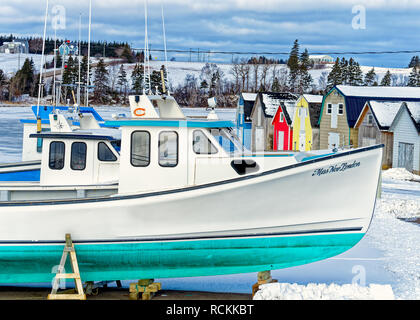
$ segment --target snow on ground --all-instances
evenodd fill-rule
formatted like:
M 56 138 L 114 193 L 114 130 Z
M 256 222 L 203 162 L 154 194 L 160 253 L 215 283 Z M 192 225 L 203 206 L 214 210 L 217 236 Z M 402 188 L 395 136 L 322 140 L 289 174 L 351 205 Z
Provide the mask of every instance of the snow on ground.
M 377 285 L 361 286 L 357 284 L 338 285 L 334 284 L 329 285 L 323 284 L 308 284 L 307 286 L 303 286 L 295 284 L 279 283 L 260 285 L 260 291 L 258 291 L 254 297 L 254 300 L 394 300 L 395 298 L 391 286 L 387 285 Z
M 186 76 L 189 74 L 195 76 L 196 79 L 199 79 L 203 67 L 205 66 L 206 62 L 189 62 L 169 61 L 166 63 L 168 70 L 169 83 L 175 88 L 180 85 L 184 84 Z M 389 70 L 395 79 L 396 83 L 402 83 L 408 79 L 411 69 L 409 68 L 383 68 L 375 67 L 378 84 Z M 0 54 L 0 69 L 10 75 L 18 70 L 18 55 L 10 54 Z M 319 69 L 309 70 L 314 82 L 314 85 L 318 86 L 321 77 L 327 75 L 332 70 L 332 65 L 328 65 L 325 69 Z M 217 63 L 217 65 L 222 71 L 226 80 L 233 81 L 234 77 L 231 72 L 232 64 Z M 26 55 L 20 54 L 20 65 L 22 66 L 25 58 L 32 58 L 38 70 L 41 60 L 41 55 L 30 54 Z M 159 70 L 165 61 L 150 61 L 151 72 L 155 70 Z M 124 64 L 129 79 L 134 68 L 135 64 Z M 286 70 L 286 65 L 276 65 L 276 70 L 280 73 Z M 117 65 L 113 67 L 110 65 L 109 70 L 116 75 L 120 66 Z M 362 66 L 360 70 L 365 74 L 373 68 L 369 66 Z M 273 72 L 273 67 L 267 71 L 268 79 L 271 79 Z M 52 61 L 53 55 L 46 56 L 46 61 Z M 98 58 L 92 58 L 93 63 L 97 62 Z M 112 59 L 106 58 L 105 62 L 111 62 Z M 259 71 L 261 77 L 262 68 L 260 66 Z
M 382 176 L 385 179 L 397 180 L 416 181 L 420 182 L 420 176 L 413 174 L 404 168 L 393 168 L 384 172 Z

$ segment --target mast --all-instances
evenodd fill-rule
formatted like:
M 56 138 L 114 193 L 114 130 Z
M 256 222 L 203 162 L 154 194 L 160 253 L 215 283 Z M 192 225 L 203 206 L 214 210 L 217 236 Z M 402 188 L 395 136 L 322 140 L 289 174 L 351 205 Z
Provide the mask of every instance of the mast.
M 165 24 L 164 11 L 163 0 L 161 2 L 161 5 L 162 21 L 163 35 L 164 47 L 165 65 L 164 63 L 167 78 L 168 80 L 168 84 L 169 86 L 169 81 L 168 62 L 167 51 L 166 32 Z M 165 83 L 164 74 L 162 71 L 162 82 L 163 94 L 169 93 L 169 92 L 168 88 L 165 88 Z
M 57 47 L 57 25 L 54 25 L 55 32 L 54 39 L 54 68 L 53 87 L 53 91 L 52 89 L 53 97 L 53 101 L 54 107 L 57 106 L 57 102 L 56 85 L 56 76 L 57 60 L 57 56 L 58 52 Z
M 43 72 L 45 56 L 45 45 L 46 33 L 48 17 L 49 4 L 49 0 L 46 0 L 46 7 L 45 16 L 44 27 L 43 42 L 42 53 L 40 71 L 40 76 L 38 92 L 37 111 L 37 131 L 39 134 L 42 130 L 42 125 L 41 118 L 39 113 L 40 109 L 40 102 L 43 84 L 42 85 L 43 76 Z
M 81 93 L 81 19 L 82 15 L 80 12 L 79 19 L 79 32 L 78 51 L 78 78 L 77 97 L 77 104 L 79 108 L 81 103 L 80 99 Z
M 86 93 L 85 101 L 87 102 L 85 104 L 87 108 L 89 105 L 89 96 L 90 76 L 90 52 L 91 32 L 91 28 L 92 8 L 92 0 L 90 0 L 89 3 L 89 27 L 88 46 L 88 57 L 87 74 Z

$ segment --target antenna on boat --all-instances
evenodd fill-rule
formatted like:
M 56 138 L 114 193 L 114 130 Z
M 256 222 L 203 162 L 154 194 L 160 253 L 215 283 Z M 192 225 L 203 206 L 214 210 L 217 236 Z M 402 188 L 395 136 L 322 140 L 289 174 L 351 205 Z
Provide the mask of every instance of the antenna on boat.
M 79 109 L 80 107 L 80 103 L 81 103 L 80 99 L 81 93 L 81 23 L 82 15 L 80 12 L 79 17 L 79 32 L 78 51 L 78 78 L 77 97 L 77 103 Z
M 57 99 L 56 88 L 56 77 L 57 59 L 58 50 L 57 47 L 57 26 L 58 25 L 54 24 L 54 66 L 53 86 L 52 95 L 53 93 L 53 110 L 55 113 L 55 108 L 57 104 L 56 97 Z
M 161 2 L 162 26 L 163 30 L 164 49 L 165 63 L 164 65 L 166 73 L 166 76 L 168 80 L 168 85 L 169 83 L 169 73 L 167 64 L 168 64 L 167 50 L 166 33 L 165 23 L 164 12 L 164 5 L 163 0 Z M 163 70 L 161 73 L 162 81 L 162 93 L 170 95 L 168 88 L 166 88 L 164 74 Z
M 150 67 L 149 51 L 148 30 L 148 2 L 149 1 L 145 0 L 144 4 L 145 10 L 145 43 L 144 64 L 144 76 L 143 74 L 144 81 L 143 93 L 146 94 L 146 61 L 147 63 L 147 67 L 148 91 L 150 95 L 151 88 Z
M 90 46 L 91 38 L 91 28 L 92 8 L 92 0 L 90 0 L 89 3 L 89 27 L 88 46 L 88 52 L 87 71 L 87 78 L 86 93 L 86 97 L 85 98 L 86 102 L 85 104 L 87 108 L 89 105 L 89 95 L 90 75 L 90 56 L 91 44 Z
M 45 45 L 46 33 L 48 17 L 49 5 L 49 0 L 46 0 L 46 8 L 44 26 L 43 42 L 42 51 L 41 63 L 40 70 L 40 76 L 38 92 L 37 109 L 37 131 L 39 134 L 42 130 L 42 123 L 39 111 L 40 111 L 40 102 L 43 85 L 42 80 L 43 82 L 43 72 L 45 56 Z

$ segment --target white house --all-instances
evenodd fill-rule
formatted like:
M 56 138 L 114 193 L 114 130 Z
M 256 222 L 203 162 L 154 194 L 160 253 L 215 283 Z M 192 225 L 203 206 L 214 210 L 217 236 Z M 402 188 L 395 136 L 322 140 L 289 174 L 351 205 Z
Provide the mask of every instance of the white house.
M 420 171 L 420 102 L 404 102 L 401 106 L 391 126 L 390 130 L 394 133 L 393 162 L 393 168 L 399 167 L 404 168 L 419 175 Z
M 326 55 L 310 55 L 309 58 L 309 60 L 313 61 L 316 64 L 332 64 L 334 63 L 334 59 L 330 56 Z

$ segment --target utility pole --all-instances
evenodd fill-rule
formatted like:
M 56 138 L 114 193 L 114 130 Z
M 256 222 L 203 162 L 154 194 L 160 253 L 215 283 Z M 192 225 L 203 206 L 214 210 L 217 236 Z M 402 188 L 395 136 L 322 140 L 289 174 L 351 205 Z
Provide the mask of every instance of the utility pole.
M 198 54 L 198 60 L 196 61 L 200 62 L 200 49 L 199 47 L 197 52 Z
M 190 53 L 189 62 L 191 62 L 192 49 L 190 47 Z

